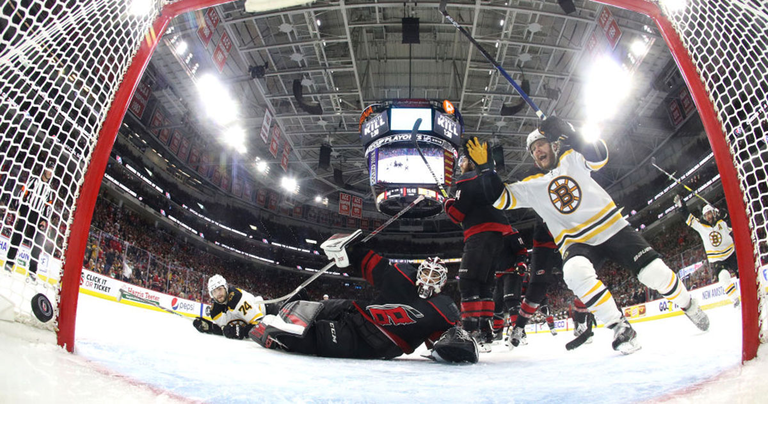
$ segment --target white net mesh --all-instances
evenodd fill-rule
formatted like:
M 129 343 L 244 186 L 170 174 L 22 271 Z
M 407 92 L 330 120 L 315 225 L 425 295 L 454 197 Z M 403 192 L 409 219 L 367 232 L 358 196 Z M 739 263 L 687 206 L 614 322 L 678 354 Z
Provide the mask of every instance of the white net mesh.
M 34 322 L 30 315 L 30 300 L 36 292 L 44 292 L 54 305 L 58 304 L 59 281 L 64 253 L 67 247 L 75 204 L 101 128 L 119 85 L 141 44 L 153 36 L 149 30 L 164 2 L 157 0 L 99 0 L 93 1 L 12 0 L 3 2 L 0 14 L 0 258 L 3 262 L 0 285 L 0 309 L 10 307 L 2 298 L 10 301 L 17 320 Z M 47 326 L 55 329 L 55 318 Z
M 687 2 L 673 1 L 660 2 L 664 14 L 672 23 L 695 65 L 717 113 L 737 171 L 750 223 L 756 270 L 768 263 L 768 244 L 766 237 L 768 218 L 768 83 L 768 54 L 768 3 L 762 0 L 687 0 Z M 765 288 L 758 290 L 761 342 L 766 343 L 767 315 Z

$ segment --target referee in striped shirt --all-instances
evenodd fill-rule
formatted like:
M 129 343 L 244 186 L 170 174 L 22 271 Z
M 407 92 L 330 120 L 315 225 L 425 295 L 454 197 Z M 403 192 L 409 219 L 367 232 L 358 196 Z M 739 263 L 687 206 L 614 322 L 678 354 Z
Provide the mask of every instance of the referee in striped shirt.
M 14 266 L 18 248 L 23 238 L 32 241 L 31 257 L 28 269 L 28 282 L 36 282 L 39 256 L 42 251 L 42 246 L 45 240 L 48 223 L 52 210 L 55 194 L 50 185 L 50 181 L 53 175 L 53 171 L 49 162 L 43 170 L 39 177 L 34 177 L 20 188 L 19 193 L 20 204 L 14 229 L 6 259 L 5 270 L 11 272 Z

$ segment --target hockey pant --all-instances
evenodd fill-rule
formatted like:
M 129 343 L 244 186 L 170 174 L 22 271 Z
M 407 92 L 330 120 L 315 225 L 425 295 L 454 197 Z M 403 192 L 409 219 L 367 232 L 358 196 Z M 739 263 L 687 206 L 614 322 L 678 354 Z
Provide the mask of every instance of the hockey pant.
M 573 245 L 566 251 L 563 272 L 565 281 L 568 286 L 597 318 L 607 326 L 619 321 L 622 315 L 609 290 L 597 277 L 594 263 L 600 265 L 609 257 L 628 270 L 635 274 L 642 284 L 658 292 L 664 297 L 684 309 L 690 305 L 690 295 L 675 273 L 660 259 L 658 255 L 634 229 L 627 227 L 602 244 L 595 246 L 580 244 Z
M 461 316 L 463 328 L 470 333 L 477 330 L 485 332 L 491 332 L 494 309 L 493 293 L 495 270 L 495 257 L 502 246 L 503 238 L 502 233 L 489 231 L 475 234 L 468 238 L 465 242 L 459 273 L 459 286 L 461 294 Z

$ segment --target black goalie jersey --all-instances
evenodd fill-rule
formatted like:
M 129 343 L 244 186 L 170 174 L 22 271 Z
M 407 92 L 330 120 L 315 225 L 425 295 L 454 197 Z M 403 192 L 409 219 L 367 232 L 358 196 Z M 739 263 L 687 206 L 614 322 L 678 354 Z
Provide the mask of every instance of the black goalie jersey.
M 379 334 L 369 335 L 375 339 L 385 338 L 398 348 L 395 351 L 388 347 L 389 354 L 385 356 L 390 358 L 392 352 L 411 354 L 417 347 L 426 342 L 429 347 L 448 329 L 458 324 L 460 317 L 458 308 L 450 297 L 439 294 L 424 300 L 417 295 L 416 280 L 417 269 L 409 264 L 393 263 L 373 251 L 358 247 L 350 251 L 350 260 L 355 269 L 371 284 L 378 293 L 374 300 L 369 302 L 353 301 L 354 306 L 364 320 L 372 325 Z

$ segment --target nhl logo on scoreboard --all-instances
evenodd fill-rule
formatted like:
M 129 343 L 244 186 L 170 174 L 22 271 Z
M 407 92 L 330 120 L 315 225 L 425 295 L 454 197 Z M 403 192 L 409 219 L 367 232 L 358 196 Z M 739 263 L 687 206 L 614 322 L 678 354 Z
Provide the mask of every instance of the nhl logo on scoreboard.
M 581 189 L 574 179 L 566 176 L 561 176 L 552 180 L 549 185 L 548 191 L 551 202 L 558 211 L 564 214 L 568 214 L 572 213 L 579 207 L 581 200 Z

